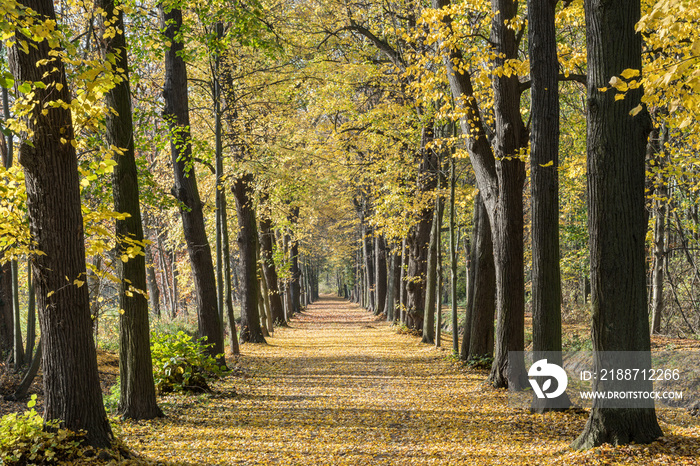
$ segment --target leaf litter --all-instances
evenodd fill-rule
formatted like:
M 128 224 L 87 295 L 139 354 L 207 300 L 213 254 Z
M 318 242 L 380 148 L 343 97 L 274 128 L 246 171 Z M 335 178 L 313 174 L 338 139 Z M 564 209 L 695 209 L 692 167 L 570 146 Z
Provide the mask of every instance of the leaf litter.
M 588 414 L 582 410 L 537 415 L 508 406 L 506 391 L 492 389 L 486 381 L 487 371 L 462 368 L 446 350 L 420 344 L 416 337 L 397 333 L 393 327 L 355 305 L 336 298 L 325 297 L 292 320 L 289 328 L 277 328 L 267 345 L 245 344 L 235 362 L 237 373 L 214 384 L 212 394 L 194 395 L 171 394 L 159 399 L 167 417 L 150 421 L 117 421 L 116 430 L 127 446 L 153 463 L 193 465 L 359 465 L 619 465 L 700 465 L 700 422 L 681 410 L 658 412 L 665 437 L 649 445 L 606 446 L 582 452 L 568 448 L 582 430 Z

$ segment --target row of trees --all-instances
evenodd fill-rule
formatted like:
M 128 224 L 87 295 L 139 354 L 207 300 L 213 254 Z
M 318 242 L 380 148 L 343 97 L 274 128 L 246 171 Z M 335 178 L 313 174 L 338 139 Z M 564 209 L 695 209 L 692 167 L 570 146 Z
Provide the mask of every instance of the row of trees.
M 686 195 L 694 169 L 675 174 L 671 169 L 693 142 L 687 129 L 696 120 L 684 86 L 694 85 L 684 64 L 663 75 L 644 71 L 656 60 L 695 61 L 693 31 L 673 32 L 678 44 L 656 26 L 683 2 L 659 2 L 639 24 L 656 54 L 642 63 L 642 39 L 635 29 L 641 13 L 639 2 L 600 6 L 582 2 L 519 5 L 509 0 L 378 4 L 359 2 L 141 3 L 60 4 L 57 17 L 51 1 L 3 3 L 2 34 L 7 41 L 2 80 L 5 108 L 3 219 L 0 341 L 20 365 L 22 342 L 18 259 L 29 258 L 39 320 L 48 417 L 62 420 L 70 428 L 87 430 L 92 444 L 105 446 L 111 438 L 96 384 L 93 335 L 101 312 L 116 311 L 120 317 L 121 414 L 135 418 L 158 416 L 148 352 L 149 321 L 165 304 L 171 316 L 196 307 L 200 335 L 208 337 L 213 357 L 223 355 L 226 320 L 232 353 L 239 342 L 264 342 L 265 336 L 318 295 L 321 272 L 335 273 L 338 292 L 421 333 L 425 343 L 438 339 L 442 255 L 449 257 L 453 330 L 458 327 L 457 296 L 464 280 L 467 309 L 461 351 L 463 359 L 493 353 L 492 383 L 517 390 L 526 385 L 524 360 L 509 358 L 509 352 L 524 350 L 525 278 L 532 284 L 533 349 L 541 352 L 560 350 L 562 289 L 570 301 L 588 299 L 586 217 L 589 222 L 594 347 L 599 350 L 649 350 L 645 279 L 646 221 L 643 189 L 654 189 L 655 246 L 654 307 L 660 316 L 670 288 L 689 328 L 700 315 L 686 317 L 681 296 L 693 297 L 692 283 L 679 283 L 670 238 L 683 242 L 684 258 L 693 268 L 693 204 Z M 596 407 L 578 445 L 651 440 L 660 434 L 651 408 L 619 417 Z M 681 199 L 687 215 L 675 210 L 679 233 L 667 232 L 668 205 Z M 584 146 L 588 151 L 588 188 L 583 186 Z M 16 141 L 20 144 L 19 170 L 11 154 Z M 575 278 L 582 286 L 563 286 L 560 277 Z M 234 295 L 240 308 L 240 329 L 235 326 Z M 457 267 L 468 256 L 466 275 Z M 650 91 L 642 104 L 642 83 Z M 580 136 L 588 121 L 587 142 Z
M 490 27 L 474 27 L 480 16 L 456 9 L 449 2 L 433 2 L 433 10 L 422 14 L 423 24 L 414 22 L 423 8 L 410 5 L 402 12 L 384 11 L 373 21 L 407 22 L 393 42 L 372 31 L 369 18 L 362 23 L 350 17 L 347 28 L 373 44 L 394 65 L 397 80 L 408 87 L 414 78 L 425 94 L 424 77 L 413 68 L 442 59 L 480 196 L 475 201 L 462 358 L 474 358 L 493 351 L 494 359 L 490 380 L 496 386 L 517 390 L 527 386 L 523 360 L 509 356 L 524 349 L 524 187 L 526 165 L 522 153 L 529 148 L 533 351 L 555 357 L 562 350 L 560 242 L 559 240 L 559 82 L 576 81 L 586 86 L 589 233 L 593 347 L 597 351 L 650 351 L 649 321 L 647 312 L 646 234 L 649 215 L 645 209 L 645 166 L 655 171 L 654 154 L 668 150 L 642 102 L 642 36 L 636 30 L 641 15 L 640 3 L 626 2 L 618 6 L 586 2 L 587 51 L 586 75 L 562 69 L 557 54 L 557 15 L 562 15 L 555 2 L 528 5 L 527 56 L 523 59 L 524 28 L 519 24 L 518 3 L 493 1 Z M 433 143 L 442 134 L 449 134 L 449 120 L 439 120 L 442 102 L 432 100 L 433 109 L 426 109 L 425 102 L 416 102 L 416 113 L 434 113 L 421 119 L 421 140 L 413 150 L 418 175 L 404 180 L 416 196 L 435 190 L 435 206 L 427 205 L 413 215 L 407 229 L 393 235 L 389 260 L 380 219 L 372 219 L 378 229 L 374 234 L 367 221 L 375 203 L 381 203 L 382 187 L 362 190 L 356 203 L 361 225 L 353 299 L 376 313 L 383 313 L 422 333 L 424 342 L 433 343 L 437 257 L 441 242 L 435 238 L 440 230 L 444 194 L 436 190 L 445 172 L 443 160 L 450 159 L 450 147 Z M 585 448 L 603 443 L 648 442 L 661 435 L 652 407 L 618 413 L 596 404 L 584 432 L 574 445 Z M 488 59 L 492 91 L 490 99 L 481 100 L 473 80 Z M 490 52 L 478 65 L 469 41 L 460 42 L 454 38 L 480 36 Z M 653 277 L 663 277 L 661 257 L 669 252 L 657 253 L 652 280 L 654 296 L 663 296 L 663 283 L 653 281 Z M 697 60 L 697 55 L 686 49 L 681 56 L 689 60 Z M 523 80 L 521 67 L 529 62 L 529 79 Z M 496 341 L 493 342 L 493 305 L 495 294 Z M 448 228 L 449 243 L 454 244 L 454 221 Z M 663 229 L 663 219 L 657 213 L 656 230 Z M 663 233 L 656 233 L 655 248 L 663 241 Z M 428 38 L 421 26 L 434 27 Z M 694 263 L 686 245 L 684 248 L 689 264 Z M 587 299 L 587 277 L 584 276 L 583 294 Z M 654 331 L 660 331 L 658 320 L 652 320 Z M 545 403 L 534 410 L 553 409 Z M 666 194 L 659 201 L 667 206 Z

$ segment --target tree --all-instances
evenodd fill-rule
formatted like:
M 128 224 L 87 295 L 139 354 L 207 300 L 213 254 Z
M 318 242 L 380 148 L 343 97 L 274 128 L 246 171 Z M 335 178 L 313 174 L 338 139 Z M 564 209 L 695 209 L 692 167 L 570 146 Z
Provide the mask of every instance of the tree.
M 253 183 L 254 175 L 247 173 L 234 179 L 232 183 L 232 192 L 235 198 L 239 228 L 238 243 L 241 261 L 241 307 L 240 342 L 266 343 L 261 324 L 258 306 L 257 253 L 257 231 L 255 213 L 252 203 Z
M 532 229 L 532 304 L 534 361 L 546 358 L 549 363 L 562 365 L 561 312 L 561 290 L 559 228 L 559 112 L 558 69 L 555 18 L 556 1 L 528 0 L 530 72 L 531 84 L 531 129 L 530 138 Z M 541 412 L 552 409 L 564 409 L 571 405 L 565 393 L 556 399 L 533 397 L 532 411 Z
M 260 222 L 260 229 L 259 236 L 262 267 L 269 290 L 270 308 L 271 316 L 275 325 L 283 326 L 287 325 L 282 302 L 281 296 L 278 285 L 278 277 L 275 264 L 273 257 L 273 248 L 274 234 L 272 230 L 272 222 L 269 216 L 265 216 Z
M 640 106 L 642 88 L 632 86 L 620 100 L 614 91 L 605 91 L 611 81 L 627 74 L 625 70 L 641 70 L 642 39 L 635 26 L 640 17 L 640 0 L 622 0 L 615 2 L 587 0 L 585 4 L 588 63 L 587 82 L 589 237 L 591 256 L 592 314 L 592 335 L 594 351 L 628 351 L 645 353 L 643 370 L 651 367 L 649 326 L 646 303 L 645 256 L 645 149 L 651 126 L 648 112 Z M 603 444 L 648 443 L 663 435 L 657 421 L 652 401 L 647 407 L 632 409 L 612 409 L 605 406 L 605 400 L 596 399 L 583 432 L 573 444 L 574 448 L 589 448 Z M 610 382 L 597 379 L 592 390 L 605 390 Z M 651 382 L 636 382 L 636 390 L 652 390 Z M 596 358 L 597 370 L 605 362 Z
M 33 257 L 33 271 L 36 287 L 43 352 L 42 363 L 43 370 L 45 419 L 57 419 L 66 427 L 76 431 L 84 429 L 88 443 L 98 447 L 108 447 L 114 438 L 103 405 L 92 331 L 92 323 L 86 278 L 85 247 L 77 162 L 71 113 L 69 107 L 61 105 L 42 107 L 39 102 L 72 102 L 62 59 L 56 54 L 58 41 L 35 34 L 42 31 L 55 32 L 56 18 L 51 0 L 24 0 L 22 5 L 36 12 L 35 26 L 23 30 L 9 54 L 11 71 L 17 83 L 31 83 L 34 98 L 29 102 L 31 109 L 25 118 L 26 134 L 19 150 L 19 160 L 25 171 L 27 201 L 32 239 L 41 253 Z
M 471 249 L 468 253 L 469 266 L 468 268 L 467 305 L 460 359 L 467 361 L 473 358 L 487 356 L 492 356 L 494 345 L 494 325 L 496 285 L 493 255 L 493 247 L 488 216 L 481 196 L 478 192 L 474 200 L 473 225 L 471 245 Z
M 122 416 L 134 419 L 150 419 L 164 415 L 156 403 L 150 347 L 149 314 L 148 307 L 144 235 L 139 198 L 138 175 L 134 152 L 134 142 L 128 62 L 122 10 L 116 6 L 114 0 L 100 0 L 99 5 L 104 15 L 99 14 L 102 37 L 101 46 L 107 62 L 113 57 L 115 69 L 124 71 L 115 73 L 115 85 L 105 96 L 107 107 L 112 110 L 106 114 L 107 143 L 117 148 L 116 163 L 113 173 L 112 182 L 115 211 L 128 214 L 126 218 L 116 219 L 116 231 L 118 247 L 117 275 L 119 279 L 120 337 L 120 397 L 118 411 Z
M 164 34 L 170 45 L 165 52 L 165 82 L 163 93 L 165 104 L 164 115 L 170 125 L 172 161 L 175 183 L 171 192 L 179 202 L 183 228 L 194 279 L 196 292 L 199 330 L 200 336 L 207 338 L 211 355 L 218 358 L 224 351 L 222 323 L 219 316 L 215 275 L 211 250 L 205 228 L 202 202 L 198 190 L 191 144 L 186 63 L 183 58 L 184 44 L 180 32 L 182 28 L 182 11 L 170 4 L 162 3 L 159 6 L 165 29 Z
M 517 60 L 519 37 L 510 23 L 516 20 L 518 3 L 512 0 L 492 0 L 493 16 L 490 41 L 494 46 L 492 64 L 498 72 L 494 72 L 493 85 L 495 132 L 493 149 L 490 144 L 472 83 L 471 76 L 460 50 L 449 46 L 443 52 L 443 60 L 456 106 L 464 113 L 460 123 L 470 157 L 489 220 L 493 240 L 496 283 L 496 301 L 497 323 L 495 351 L 490 379 L 494 386 L 518 389 L 527 386 L 524 361 L 519 358 L 511 359 L 508 353 L 522 351 L 524 347 L 524 272 L 523 249 L 523 199 L 522 192 L 525 176 L 525 166 L 519 154 L 527 144 L 528 133 L 520 113 L 520 98 L 521 88 L 517 73 L 508 69 L 507 60 Z M 440 22 L 449 37 L 453 35 L 453 21 L 446 11 Z M 432 7 L 441 9 L 450 5 L 449 0 L 433 0 Z

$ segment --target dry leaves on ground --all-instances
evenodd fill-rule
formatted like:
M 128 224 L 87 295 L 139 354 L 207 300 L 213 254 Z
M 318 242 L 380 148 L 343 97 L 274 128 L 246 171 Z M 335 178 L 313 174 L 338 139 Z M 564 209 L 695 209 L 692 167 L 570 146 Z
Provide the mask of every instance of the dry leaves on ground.
M 506 393 L 485 385 L 485 372 L 464 371 L 450 361 L 447 352 L 422 345 L 413 336 L 397 335 L 391 327 L 359 308 L 340 300 L 327 298 L 309 308 L 287 328 L 278 329 L 266 345 L 245 345 L 238 363 L 246 375 L 223 379 L 215 388 L 215 393 L 197 396 L 171 395 L 162 399 L 167 418 L 144 422 L 122 422 L 118 427 L 127 445 L 150 459 L 169 463 L 238 465 L 249 464 L 311 465 L 378 464 L 408 465 L 412 464 L 593 465 L 616 464 L 700 464 L 700 431 L 697 420 L 677 411 L 659 414 L 666 437 L 650 445 L 600 448 L 585 452 L 572 451 L 567 447 L 582 429 L 587 415 L 583 411 L 537 415 L 507 407 Z

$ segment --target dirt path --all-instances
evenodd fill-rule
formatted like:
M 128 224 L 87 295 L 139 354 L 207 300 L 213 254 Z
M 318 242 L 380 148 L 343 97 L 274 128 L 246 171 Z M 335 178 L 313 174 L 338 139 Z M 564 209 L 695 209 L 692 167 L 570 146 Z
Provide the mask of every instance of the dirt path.
M 420 344 L 414 336 L 399 335 L 385 323 L 348 302 L 327 297 L 295 319 L 289 328 L 278 329 L 266 345 L 243 345 L 241 363 L 248 377 L 227 377 L 213 395 L 168 397 L 163 404 L 168 418 L 150 422 L 121 424 L 128 446 L 150 458 L 194 464 L 404 465 L 413 464 L 476 465 L 603 464 L 607 461 L 635 464 L 656 464 L 670 459 L 663 450 L 651 456 L 640 447 L 620 451 L 601 449 L 588 453 L 571 452 L 567 447 L 584 425 L 586 414 L 552 414 L 537 416 L 508 408 L 504 392 L 494 390 L 483 384 L 484 372 L 465 372 L 450 361 L 448 352 Z M 686 464 L 695 464 L 700 451 L 696 448 L 680 457 Z M 668 441 L 691 446 L 685 431 Z M 677 456 L 670 464 L 679 464 Z

